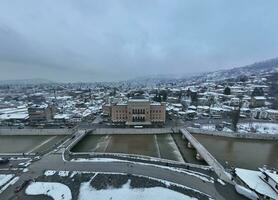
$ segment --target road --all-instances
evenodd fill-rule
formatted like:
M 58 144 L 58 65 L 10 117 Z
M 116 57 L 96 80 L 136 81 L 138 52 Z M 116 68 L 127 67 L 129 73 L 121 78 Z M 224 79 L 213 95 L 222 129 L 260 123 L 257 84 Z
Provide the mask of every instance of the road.
M 233 199 L 240 200 L 245 198 L 236 193 L 233 186 L 231 185 L 222 186 L 221 184 L 216 181 L 214 183 L 206 182 L 199 178 L 195 176 L 188 174 L 179 172 L 169 168 L 161 167 L 157 165 L 148 165 L 141 163 L 123 161 L 111 162 L 91 162 L 87 161 L 83 162 L 73 162 L 64 160 L 63 157 L 64 150 L 73 142 L 75 141 L 82 132 L 78 131 L 75 133 L 76 137 L 70 137 L 57 149 L 44 155 L 40 160 L 34 162 L 28 167 L 29 171 L 20 174 L 19 179 L 16 184 L 10 186 L 0 195 L 0 199 L 10 199 L 15 196 L 14 191 L 17 185 L 18 185 L 29 179 L 35 179 L 43 174 L 45 170 L 54 170 L 58 171 L 62 170 L 71 171 L 79 171 L 102 172 L 123 173 L 143 176 L 160 179 L 183 185 L 184 186 L 194 189 L 207 194 L 213 198 L 219 200 L 229 199 Z
M 59 154 L 49 154 L 39 161 L 36 162 L 31 165 L 28 172 L 21 175 L 19 182 L 23 182 L 23 181 L 31 178 L 35 178 L 43 174 L 44 170 L 53 170 L 60 171 L 60 170 L 75 171 L 105 172 L 124 173 L 145 176 L 165 180 L 183 185 L 197 190 L 210 195 L 215 199 L 223 200 L 226 199 L 230 199 L 233 195 L 237 200 L 244 199 L 229 188 L 229 193 L 227 193 L 226 186 L 222 186 L 217 182 L 213 183 L 205 182 L 198 178 L 194 176 L 182 173 L 177 172 L 166 168 L 161 168 L 154 165 L 146 165 L 139 163 L 134 163 L 130 164 L 126 162 L 85 162 L 72 162 L 64 161 Z M 4 199 L 8 199 L 12 197 L 15 186 L 15 184 L 3 192 L 1 198 Z M 218 187 L 215 186 L 218 184 Z

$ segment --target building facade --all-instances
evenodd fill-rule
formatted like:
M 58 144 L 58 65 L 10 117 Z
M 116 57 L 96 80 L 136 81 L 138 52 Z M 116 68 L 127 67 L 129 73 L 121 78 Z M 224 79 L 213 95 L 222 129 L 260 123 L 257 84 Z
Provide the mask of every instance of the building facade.
M 131 99 L 127 101 L 128 102 L 104 105 L 105 112 L 110 111 L 112 113 L 107 115 L 111 117 L 111 121 L 114 123 L 124 123 L 131 126 L 134 125 L 145 125 L 160 124 L 164 124 L 166 119 L 166 107 L 165 103 L 151 102 L 149 100 L 145 99 Z M 106 108 L 110 106 L 110 109 Z
M 35 124 L 43 122 L 44 123 L 49 121 L 53 119 L 54 117 L 55 111 L 55 107 L 52 105 L 48 105 L 44 104 L 42 105 L 32 105 L 28 107 L 28 111 L 30 124 Z

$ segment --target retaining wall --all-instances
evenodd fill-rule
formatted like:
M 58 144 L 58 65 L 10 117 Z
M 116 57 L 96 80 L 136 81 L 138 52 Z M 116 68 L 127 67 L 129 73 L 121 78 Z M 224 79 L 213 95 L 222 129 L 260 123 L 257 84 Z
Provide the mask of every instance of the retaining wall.
M 94 131 L 90 133 L 93 134 L 103 135 L 110 134 L 164 134 L 171 133 L 174 131 L 170 128 L 144 128 L 140 129 L 132 128 L 99 128 Z
M 195 134 L 201 134 L 215 136 L 227 137 L 234 138 L 252 139 L 269 140 L 278 140 L 278 134 L 267 134 L 249 133 L 229 132 L 219 131 L 205 130 L 197 128 L 188 127 L 186 128 L 190 133 Z
M 0 135 L 6 135 L 4 136 L 15 135 L 68 135 L 72 133 L 72 129 L 10 129 L 4 128 L 6 129 L 0 129 Z

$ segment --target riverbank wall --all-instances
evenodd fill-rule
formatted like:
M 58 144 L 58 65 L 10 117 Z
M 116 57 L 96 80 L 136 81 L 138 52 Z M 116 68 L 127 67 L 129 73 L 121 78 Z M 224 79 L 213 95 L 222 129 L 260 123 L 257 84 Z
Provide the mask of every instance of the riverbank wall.
M 48 136 L 55 135 L 69 135 L 71 134 L 73 130 L 71 129 L 34 129 L 18 129 L 10 128 L 12 129 L 6 128 L 2 129 L 0 129 L 0 136 L 18 136 L 23 135 L 27 136 L 29 135 L 33 136 L 37 136 L 50 135 Z
M 252 133 L 248 133 L 230 132 L 219 131 L 205 130 L 197 128 L 187 127 L 186 129 L 192 134 L 200 134 L 207 135 L 224 137 L 237 138 L 248 139 L 265 140 L 278 140 L 278 134 L 266 134 Z

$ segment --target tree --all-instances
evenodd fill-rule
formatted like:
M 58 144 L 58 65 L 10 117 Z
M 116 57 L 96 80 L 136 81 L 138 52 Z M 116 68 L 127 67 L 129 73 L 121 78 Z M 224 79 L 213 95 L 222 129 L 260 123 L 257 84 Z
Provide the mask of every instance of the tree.
M 264 92 L 262 88 L 255 87 L 251 95 L 251 96 L 255 97 L 253 96 L 264 96 Z
M 231 112 L 232 127 L 232 128 L 235 133 L 237 130 L 237 125 L 239 121 L 240 115 L 240 108 L 238 108 L 234 110 Z
M 230 95 L 231 94 L 231 90 L 230 87 L 226 87 L 224 90 L 224 94 L 226 95 Z
M 163 90 L 159 93 L 162 95 L 162 101 L 164 101 L 164 103 L 167 99 L 168 94 L 167 91 Z
M 240 117 L 240 110 L 242 106 L 242 99 L 240 99 L 239 106 L 231 112 L 232 128 L 235 133 L 237 130 L 237 125 L 239 121 Z
M 190 97 L 191 95 L 191 100 L 193 105 L 197 106 L 198 99 L 197 92 L 191 92 Z
M 248 81 L 248 76 L 244 75 L 240 75 L 242 76 L 239 76 L 239 81 L 244 82 Z
M 156 94 L 154 98 L 152 99 L 157 102 L 161 102 L 162 100 L 161 94 L 156 91 Z

